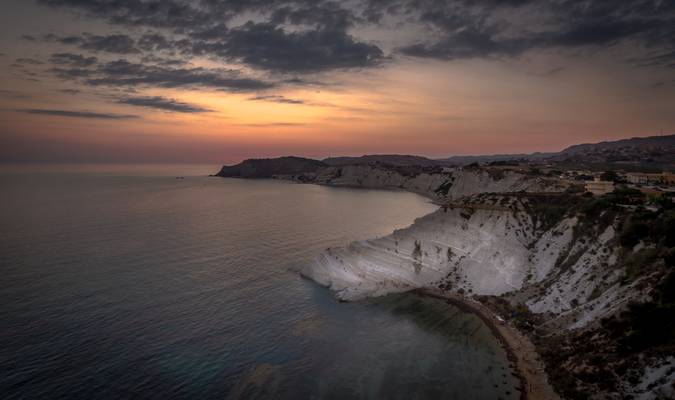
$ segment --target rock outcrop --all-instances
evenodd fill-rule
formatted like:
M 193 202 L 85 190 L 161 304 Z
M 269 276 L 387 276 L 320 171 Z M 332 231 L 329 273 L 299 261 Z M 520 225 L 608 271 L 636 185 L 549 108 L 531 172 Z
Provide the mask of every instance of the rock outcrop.
M 639 279 L 629 285 L 621 281 L 626 271 L 615 269 L 621 248 L 615 245 L 617 229 L 611 224 L 596 232 L 597 224 L 590 227 L 575 216 L 564 218 L 549 227 L 532 214 L 530 200 L 524 196 L 483 195 L 465 198 L 463 202 L 467 206 L 445 207 L 416 220 L 414 224 L 384 237 L 352 243 L 345 247 L 328 249 L 317 257 L 315 262 L 303 270 L 303 274 L 332 289 L 340 299 L 351 300 L 420 288 L 441 288 L 470 295 L 518 295 L 532 312 L 540 314 L 556 313 L 559 327 L 567 329 L 579 328 L 613 312 L 631 299 L 643 297 Z
M 224 166 L 215 176 L 224 177 L 255 178 L 272 178 L 277 175 L 290 175 L 314 172 L 328 165 L 316 160 L 298 157 L 289 156 L 269 159 L 248 159 L 239 164 L 231 166 Z
M 498 295 L 521 288 L 526 277 L 532 268 L 528 246 L 532 233 L 527 229 L 519 228 L 520 220 L 509 212 L 486 210 L 473 210 L 455 208 L 440 210 L 416 220 L 412 226 L 399 230 L 386 237 L 351 243 L 348 247 L 328 249 L 317 258 L 316 262 L 303 271 L 305 275 L 334 290 L 341 299 L 350 300 L 419 288 L 433 288 L 449 283 L 454 290 L 463 290 L 468 293 Z

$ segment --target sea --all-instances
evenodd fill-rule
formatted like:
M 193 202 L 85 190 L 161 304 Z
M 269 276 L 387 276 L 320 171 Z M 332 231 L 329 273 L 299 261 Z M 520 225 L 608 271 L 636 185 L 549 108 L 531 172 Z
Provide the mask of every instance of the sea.
M 0 167 L 0 399 L 517 399 L 517 383 L 504 350 L 479 318 L 442 301 L 411 294 L 399 294 L 350 303 L 338 302 L 329 290 L 301 277 L 298 272 L 326 248 L 385 235 L 436 209 L 426 198 L 407 192 L 328 187 L 271 180 L 227 179 L 207 176 L 218 171 L 217 165 L 13 165 Z

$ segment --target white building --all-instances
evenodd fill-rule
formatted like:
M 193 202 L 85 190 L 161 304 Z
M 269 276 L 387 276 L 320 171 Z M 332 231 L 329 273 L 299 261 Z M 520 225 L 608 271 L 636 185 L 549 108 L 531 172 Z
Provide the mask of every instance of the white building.
M 610 193 L 614 191 L 614 183 L 610 181 L 603 181 L 596 177 L 595 180 L 586 183 L 585 188 L 588 192 L 590 192 L 595 195 L 602 195 Z

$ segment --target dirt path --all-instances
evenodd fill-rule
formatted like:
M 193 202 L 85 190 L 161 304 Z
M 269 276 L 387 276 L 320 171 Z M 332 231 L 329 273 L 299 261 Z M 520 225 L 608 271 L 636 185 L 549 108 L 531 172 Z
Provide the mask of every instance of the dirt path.
M 485 323 L 506 349 L 509 360 L 515 364 L 515 373 L 521 384 L 521 400 L 560 400 L 560 398 L 549 385 L 543 364 L 540 360 L 534 346 L 530 340 L 513 327 L 498 320 L 496 314 L 480 303 L 460 296 L 429 289 L 418 290 L 420 294 L 448 301 L 459 308 L 474 313 Z

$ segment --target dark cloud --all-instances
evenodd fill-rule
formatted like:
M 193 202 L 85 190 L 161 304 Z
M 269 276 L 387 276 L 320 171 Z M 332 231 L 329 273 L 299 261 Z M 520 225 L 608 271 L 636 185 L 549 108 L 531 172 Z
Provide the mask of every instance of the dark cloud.
M 357 40 L 346 32 L 347 23 L 332 21 L 320 20 L 319 26 L 315 28 L 290 31 L 275 23 L 257 23 L 249 22 L 232 29 L 221 27 L 214 30 L 201 30 L 193 32 L 189 39 L 171 40 L 160 34 L 146 34 L 139 41 L 137 45 L 145 51 L 162 51 L 177 52 L 186 57 L 204 56 L 228 62 L 234 61 L 243 63 L 258 69 L 284 73 L 293 73 L 316 72 L 344 68 L 369 67 L 381 63 L 384 58 L 383 52 L 376 46 Z
M 118 34 L 101 36 L 99 35 L 93 35 L 85 34 L 82 39 L 79 45 L 80 48 L 99 52 L 105 52 L 121 54 L 132 54 L 141 52 L 135 46 L 135 40 L 127 35 Z
M 591 21 L 573 24 L 564 30 L 557 32 L 549 32 L 537 38 L 536 42 L 543 45 L 568 47 L 592 46 L 613 44 L 621 40 L 637 34 L 642 33 L 650 29 L 651 23 L 639 20 L 609 20 L 605 21 Z
M 93 119 L 98 119 L 119 120 L 140 118 L 136 115 L 116 114 L 110 113 L 103 113 L 84 111 L 54 110 L 52 109 L 18 109 L 14 111 L 31 114 L 67 117 Z
M 95 57 L 86 57 L 80 54 L 64 53 L 54 53 L 50 58 L 50 62 L 54 64 L 62 64 L 71 65 L 77 67 L 88 67 L 96 64 L 99 60 Z
M 152 55 L 141 57 L 141 61 L 148 64 L 152 63 L 167 67 L 174 67 L 187 65 L 188 61 L 181 59 L 160 57 Z
M 286 84 L 292 85 L 307 86 L 324 86 L 325 84 L 317 80 L 310 80 L 303 78 L 293 77 L 295 78 L 284 79 L 282 82 Z
M 153 51 L 170 50 L 174 48 L 175 44 L 171 40 L 160 34 L 156 33 L 147 33 L 142 36 L 138 41 L 138 45 L 142 50 L 147 51 Z
M 655 66 L 660 67 L 675 68 L 675 50 L 667 52 L 658 54 L 654 54 L 638 58 L 632 58 L 628 60 L 637 66 L 651 67 Z
M 87 0 L 38 0 L 44 5 L 73 9 L 116 25 L 141 27 L 143 33 L 133 37 L 121 34 L 104 36 L 88 35 L 56 37 L 59 42 L 78 46 L 92 51 L 122 54 L 141 54 L 146 57 L 162 52 L 182 58 L 205 57 L 224 62 L 239 62 L 256 69 L 283 74 L 315 73 L 348 68 L 378 67 L 387 58 L 379 46 L 354 35 L 356 28 L 371 25 L 381 25 L 391 29 L 386 17 L 395 18 L 396 30 L 416 25 L 410 32 L 418 32 L 409 44 L 396 49 L 396 53 L 414 57 L 448 60 L 497 57 L 501 58 L 516 57 L 533 50 L 559 51 L 574 54 L 605 49 L 619 44 L 630 46 L 632 56 L 647 53 L 652 57 L 636 65 L 669 67 L 675 60 L 672 55 L 675 50 L 675 2 L 652 0 L 585 0 L 359 0 L 352 2 L 324 0 Z
M 12 90 L 10 90 L 0 89 L 0 97 L 3 97 L 15 99 L 29 99 L 33 97 L 29 95 L 24 93 Z
M 535 75 L 546 77 L 556 76 L 562 73 L 567 68 L 563 67 L 555 67 L 536 74 Z
M 82 49 L 97 52 L 105 52 L 117 54 L 137 54 L 141 52 L 136 46 L 136 41 L 130 36 L 123 34 L 97 35 L 86 33 L 76 36 L 61 36 L 54 34 L 48 34 L 44 36 L 44 40 L 56 42 L 68 45 L 75 45 Z
M 63 93 L 72 95 L 79 94 L 80 92 L 80 90 L 74 89 L 60 89 L 62 90 L 58 90 Z
M 83 78 L 88 77 L 93 75 L 94 71 L 89 69 L 79 68 L 53 68 L 48 71 L 59 77 L 63 79 L 68 80 Z
M 305 104 L 305 101 L 298 99 L 293 99 L 287 98 L 283 96 L 277 95 L 262 95 L 249 98 L 249 100 L 254 101 L 264 101 L 280 103 L 289 104 Z
M 62 44 L 78 44 L 81 48 L 123 54 L 163 51 L 178 52 L 188 57 L 204 56 L 228 62 L 235 61 L 244 63 L 252 67 L 280 73 L 294 73 L 317 72 L 342 68 L 369 67 L 377 65 L 384 59 L 382 50 L 376 46 L 356 39 L 346 31 L 360 20 L 354 11 L 335 1 L 313 1 L 307 0 L 285 1 L 274 0 L 232 1 L 203 0 L 199 2 L 186 2 L 174 0 L 156 1 L 124 0 L 40 0 L 41 3 L 55 7 L 69 7 L 106 20 L 114 24 L 138 25 L 150 28 L 166 28 L 181 38 L 172 39 L 155 32 L 145 33 L 137 41 L 125 35 L 74 37 L 56 37 Z M 232 18 L 246 11 L 256 12 L 269 21 L 250 22 L 232 28 L 227 25 Z M 287 29 L 287 25 L 294 25 L 300 29 Z
M 196 68 L 172 68 L 161 66 L 148 66 L 143 64 L 130 62 L 126 60 L 119 60 L 100 65 L 96 70 L 91 72 L 94 76 L 86 80 L 87 84 L 97 86 L 101 85 L 114 86 L 132 86 L 141 85 L 168 88 L 187 87 L 205 87 L 235 92 L 256 91 L 271 88 L 275 84 L 265 81 L 244 77 L 236 70 Z
M 149 65 L 122 60 L 98 64 L 94 67 L 88 68 L 51 68 L 50 72 L 65 80 L 74 80 L 92 86 L 103 86 L 133 88 L 140 86 L 168 88 L 190 88 L 201 87 L 222 90 L 232 92 L 247 92 L 263 90 L 274 87 L 275 83 L 258 79 L 246 77 L 236 70 L 224 69 L 190 68 L 177 68 L 161 65 Z
M 342 30 L 325 29 L 288 32 L 278 26 L 268 23 L 255 23 L 249 22 L 240 27 L 230 31 L 225 41 L 205 49 L 227 58 L 231 58 L 255 67 L 280 72 L 312 72 L 343 68 L 366 67 L 377 65 L 384 59 L 383 53 L 377 46 L 359 42 Z
M 519 40 L 497 41 L 491 33 L 484 31 L 467 29 L 430 44 L 418 43 L 400 48 L 399 51 L 403 54 L 411 56 L 433 58 L 451 60 L 456 59 L 479 58 L 501 56 L 512 56 L 519 55 L 528 48 L 527 43 Z
M 15 61 L 16 64 L 29 65 L 40 65 L 44 64 L 43 62 L 35 59 L 29 58 L 17 58 Z
M 418 16 L 421 14 L 427 14 L 436 13 L 441 15 L 446 14 L 448 9 L 461 10 L 465 10 L 474 8 L 487 9 L 498 11 L 511 8 L 515 9 L 522 6 L 535 3 L 540 0 L 363 0 L 364 6 L 362 16 L 365 20 L 375 23 L 380 22 L 384 16 Z
M 45 41 L 62 43 L 68 45 L 76 45 L 80 43 L 82 39 L 80 36 L 62 36 L 51 33 L 42 36 L 42 39 Z
M 40 3 L 55 7 L 66 7 L 82 11 L 92 16 L 106 19 L 115 24 L 145 26 L 164 28 L 189 28 L 197 26 L 200 22 L 205 24 L 217 17 L 227 17 L 222 13 L 214 16 L 214 10 L 219 1 L 186 2 L 175 0 L 151 0 L 147 1 L 135 0 L 39 0 Z M 201 2 L 207 7 L 199 7 Z
M 425 40 L 397 49 L 400 53 L 412 56 L 442 59 L 451 59 L 517 56 L 527 51 L 545 49 L 571 51 L 590 49 L 602 49 L 622 43 L 628 43 L 635 47 L 672 49 L 675 44 L 672 39 L 675 34 L 675 3 L 647 0 L 627 0 L 619 2 L 612 2 L 601 0 L 583 1 L 561 0 L 540 2 L 528 1 L 451 1 L 415 0 L 418 9 L 424 10 L 417 13 L 419 20 L 441 33 L 440 38 L 435 40 Z M 517 8 L 521 11 L 508 18 L 499 13 L 501 8 Z M 410 2 L 401 2 L 408 5 L 397 8 L 411 14 Z
M 281 7 L 294 6 L 306 6 L 334 3 L 320 0 L 203 0 L 196 1 L 177 0 L 38 0 L 39 3 L 54 7 L 63 7 L 81 11 L 91 16 L 105 19 L 113 24 L 150 27 L 157 28 L 167 28 L 181 33 L 205 31 L 215 27 L 224 27 L 223 23 L 228 21 L 239 14 L 249 11 L 263 13 L 267 13 Z
M 203 40 L 217 40 L 221 39 L 226 36 L 229 31 L 227 24 L 223 23 L 216 23 L 216 24 L 199 27 L 191 30 L 190 32 L 190 36 L 192 39 Z
M 335 30 L 344 31 L 362 20 L 352 11 L 344 8 L 338 2 L 315 2 L 311 4 L 306 4 L 299 7 L 295 7 L 288 5 L 282 6 L 273 11 L 271 18 L 271 22 L 278 24 L 285 24 L 313 26 L 325 30 Z
M 131 97 L 122 99 L 117 102 L 124 104 L 143 107 L 156 109 L 173 112 L 188 113 L 198 113 L 209 112 L 210 110 L 197 106 L 171 99 L 157 96 L 152 97 Z

